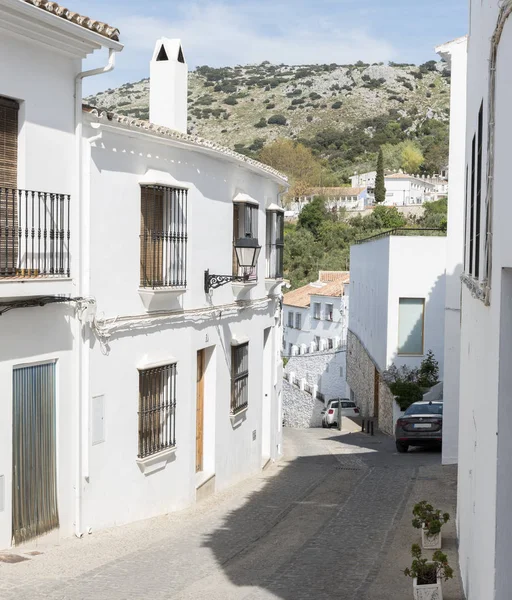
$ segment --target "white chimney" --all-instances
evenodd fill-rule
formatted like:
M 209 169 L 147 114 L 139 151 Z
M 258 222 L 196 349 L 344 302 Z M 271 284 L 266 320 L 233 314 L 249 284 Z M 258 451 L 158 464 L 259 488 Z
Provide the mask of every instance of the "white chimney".
M 156 43 L 150 66 L 150 104 L 149 119 L 151 123 L 169 128 L 183 133 L 187 132 L 188 71 L 182 48 L 181 40 L 161 38 Z

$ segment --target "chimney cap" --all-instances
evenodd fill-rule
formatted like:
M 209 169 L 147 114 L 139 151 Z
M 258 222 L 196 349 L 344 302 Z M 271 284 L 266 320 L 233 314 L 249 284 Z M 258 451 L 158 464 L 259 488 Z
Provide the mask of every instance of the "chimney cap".
M 167 60 L 171 61 L 175 61 L 186 64 L 182 47 L 181 39 L 171 39 L 163 37 L 156 41 L 155 47 L 153 52 L 152 61 L 163 61 Z

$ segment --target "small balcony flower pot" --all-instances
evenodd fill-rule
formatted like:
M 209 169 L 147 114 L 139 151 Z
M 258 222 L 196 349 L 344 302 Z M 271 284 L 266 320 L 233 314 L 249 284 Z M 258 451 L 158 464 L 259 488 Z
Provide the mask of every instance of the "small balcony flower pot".
M 437 533 L 432 535 L 429 535 L 425 526 L 423 524 L 421 532 L 422 540 L 422 545 L 423 549 L 441 549 L 442 545 L 442 532 Z
M 413 579 L 413 588 L 414 600 L 443 600 L 442 587 L 442 583 L 441 579 L 437 576 L 437 582 L 433 584 L 426 584 L 422 585 L 418 584 L 418 579 L 416 578 Z

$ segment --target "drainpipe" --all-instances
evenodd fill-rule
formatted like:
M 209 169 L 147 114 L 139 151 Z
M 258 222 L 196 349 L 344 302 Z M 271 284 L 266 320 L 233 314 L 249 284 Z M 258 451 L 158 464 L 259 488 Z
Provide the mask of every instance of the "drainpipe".
M 75 131 L 77 183 L 75 196 L 77 199 L 78 215 L 76 231 L 77 240 L 76 245 L 78 259 L 75 266 L 77 275 L 77 295 L 86 298 L 89 294 L 89 267 L 90 261 L 89 250 L 90 228 L 90 194 L 83 194 L 83 152 L 82 135 L 83 131 L 82 114 L 82 82 L 84 78 L 110 72 L 114 69 L 116 49 L 109 48 L 108 64 L 102 67 L 81 72 L 75 77 Z M 84 348 L 86 340 L 82 324 L 79 319 L 75 319 L 75 341 L 77 345 L 76 360 L 77 386 L 76 390 L 77 404 L 77 425 L 76 434 L 77 446 L 75 492 L 75 535 L 79 538 L 83 537 L 82 522 L 82 489 L 84 477 L 88 477 L 88 461 L 83 465 L 84 454 L 83 449 L 84 442 L 88 444 L 89 388 L 89 350 Z

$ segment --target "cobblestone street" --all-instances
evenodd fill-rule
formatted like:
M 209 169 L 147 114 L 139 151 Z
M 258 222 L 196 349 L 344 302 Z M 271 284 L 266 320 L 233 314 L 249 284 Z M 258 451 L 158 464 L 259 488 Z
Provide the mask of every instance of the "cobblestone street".
M 410 524 L 412 504 L 426 498 L 453 516 L 443 533 L 443 546 L 457 572 L 454 526 L 456 487 L 456 468 L 440 466 L 440 452 L 412 451 L 404 455 L 397 455 L 392 439 L 379 435 L 372 438 L 359 433 L 341 434 L 334 430 L 311 429 L 307 430 L 285 430 L 285 458 L 261 474 L 182 512 L 91 535 L 82 540 L 70 539 L 55 547 L 27 549 L 24 554 L 28 560 L 14 564 L 0 563 L 0 599 L 5 600 L 34 600 L 45 598 L 56 600 L 123 600 L 127 599 L 212 600 L 409 600 L 412 596 L 412 582 L 400 573 L 410 562 L 410 545 L 420 537 Z M 460 600 L 462 596 L 457 578 L 444 585 L 444 600 Z M 29 555 L 29 550 L 39 550 L 43 554 Z

